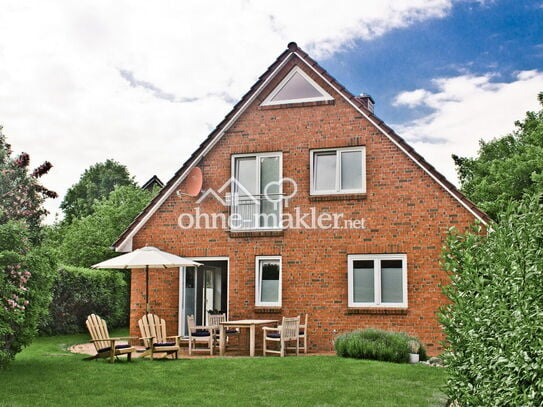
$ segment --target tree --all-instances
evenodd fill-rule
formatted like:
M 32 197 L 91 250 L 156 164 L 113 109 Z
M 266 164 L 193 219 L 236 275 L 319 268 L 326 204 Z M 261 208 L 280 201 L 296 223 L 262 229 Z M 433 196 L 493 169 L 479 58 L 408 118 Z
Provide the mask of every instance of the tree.
M 155 193 L 143 190 L 136 186 L 119 186 L 108 197 L 96 202 L 92 208 L 92 214 L 79 219 L 74 219 L 72 223 L 62 228 L 62 241 L 59 248 L 59 258 L 66 264 L 83 267 L 87 267 L 111 257 L 115 254 L 111 249 L 111 245 L 150 201 Z
M 12 151 L 0 129 L 0 300 L 0 368 L 4 368 L 22 348 L 30 343 L 37 329 L 38 322 L 46 314 L 51 298 L 51 288 L 54 278 L 55 262 L 52 254 L 39 247 L 41 236 L 41 219 L 47 213 L 42 205 L 47 197 L 57 197 L 55 193 L 42 186 L 37 179 L 47 173 L 52 166 L 48 161 L 29 173 L 28 168 L 30 157 L 24 152 L 15 159 L 11 157 Z
M 136 186 L 134 179 L 130 175 L 126 167 L 113 160 L 109 159 L 104 162 L 96 164 L 87 169 L 81 176 L 78 182 L 68 190 L 60 206 L 64 212 L 65 218 L 65 222 L 69 224 L 75 219 L 84 217 L 92 214 L 95 202 L 105 198 L 118 186 Z
M 511 200 L 518 201 L 527 193 L 532 195 L 543 191 L 543 109 L 538 112 L 527 112 L 525 121 L 515 123 L 517 129 L 512 133 L 503 137 L 487 142 L 480 141 L 480 147 L 477 158 L 470 158 L 453 156 L 461 184 L 461 190 L 483 210 L 487 212 L 494 219 L 506 208 Z M 539 101 L 543 106 L 543 91 L 539 96 Z
M 486 234 L 478 226 L 474 231 L 461 235 L 453 233 L 449 236 L 444 254 L 444 265 L 450 274 L 451 283 L 444 289 L 451 303 L 444 308 L 440 319 L 447 337 L 448 351 L 444 354 L 449 373 L 447 391 L 450 398 L 462 406 L 543 406 L 543 292 L 543 207 L 538 196 L 532 197 L 526 195 L 521 201 L 510 203 L 507 209 L 498 215 L 498 222 L 492 225 L 492 230 Z
M 40 184 L 39 178 L 47 173 L 52 168 L 52 164 L 47 161 L 29 173 L 28 168 L 30 161 L 29 155 L 23 152 L 16 158 L 11 157 L 12 152 L 11 147 L 7 142 L 0 126 L 0 223 L 4 223 L 10 220 L 24 220 L 30 229 L 30 238 L 35 244 L 40 238 L 41 220 L 47 212 L 43 206 L 43 204 L 47 198 L 55 198 L 59 195 Z

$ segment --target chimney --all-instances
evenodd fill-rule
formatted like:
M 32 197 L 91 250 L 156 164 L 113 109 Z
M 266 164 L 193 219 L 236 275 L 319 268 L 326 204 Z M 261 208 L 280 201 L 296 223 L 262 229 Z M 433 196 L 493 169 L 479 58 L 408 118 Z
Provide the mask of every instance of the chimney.
M 357 100 L 368 110 L 372 113 L 374 113 L 374 108 L 375 102 L 373 98 L 368 94 L 364 93 L 361 93 L 360 95 L 356 97 L 356 101 Z

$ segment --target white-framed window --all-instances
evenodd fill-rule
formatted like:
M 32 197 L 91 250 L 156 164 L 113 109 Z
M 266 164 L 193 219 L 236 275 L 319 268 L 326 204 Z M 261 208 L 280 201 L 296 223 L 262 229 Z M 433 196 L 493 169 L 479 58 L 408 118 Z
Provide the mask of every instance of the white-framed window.
M 262 104 L 263 106 L 270 105 L 323 101 L 333 100 L 333 98 L 320 86 L 300 68 L 296 66 L 291 70 L 279 84 L 267 97 Z
M 255 283 L 256 295 L 255 302 L 256 306 L 281 306 L 282 294 L 281 296 L 282 284 L 282 269 L 281 256 L 256 256 L 256 285 Z
M 277 229 L 281 228 L 282 204 L 282 152 L 268 152 L 264 153 L 238 154 L 232 156 L 232 167 L 233 181 L 231 187 L 231 230 L 264 230 Z
M 355 147 L 311 150 L 310 164 L 311 182 L 311 195 L 345 194 L 354 193 L 366 193 L 366 183 L 365 146 Z
M 406 308 L 408 303 L 407 300 L 407 256 L 404 254 L 381 254 L 377 255 L 348 255 L 348 303 L 349 307 L 361 307 Z

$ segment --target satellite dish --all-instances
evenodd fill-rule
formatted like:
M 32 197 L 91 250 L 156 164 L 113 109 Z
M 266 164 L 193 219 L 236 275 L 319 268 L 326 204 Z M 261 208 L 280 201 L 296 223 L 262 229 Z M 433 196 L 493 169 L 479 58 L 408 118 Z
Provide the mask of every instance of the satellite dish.
M 203 181 L 203 175 L 201 169 L 198 167 L 194 167 L 190 172 L 186 179 L 185 193 L 181 193 L 184 195 L 187 195 L 195 197 L 200 193 L 202 187 Z

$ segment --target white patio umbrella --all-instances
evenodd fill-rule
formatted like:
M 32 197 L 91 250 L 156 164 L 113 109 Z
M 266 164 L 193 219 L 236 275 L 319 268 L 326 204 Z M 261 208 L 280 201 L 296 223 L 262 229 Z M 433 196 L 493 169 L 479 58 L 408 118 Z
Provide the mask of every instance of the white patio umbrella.
M 93 269 L 125 269 L 144 268 L 146 272 L 146 313 L 149 313 L 149 268 L 165 268 L 195 266 L 201 266 L 202 264 L 173 254 L 162 251 L 157 248 L 151 246 L 147 246 L 128 253 L 99 263 L 92 266 Z

